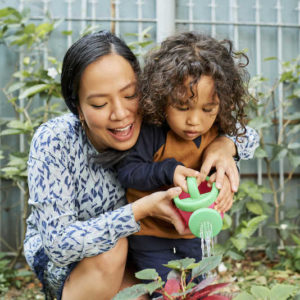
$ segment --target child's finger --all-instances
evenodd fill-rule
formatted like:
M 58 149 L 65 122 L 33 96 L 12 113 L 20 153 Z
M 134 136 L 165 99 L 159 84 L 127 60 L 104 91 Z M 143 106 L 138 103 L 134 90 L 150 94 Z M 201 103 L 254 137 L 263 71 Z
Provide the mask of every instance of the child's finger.
M 184 176 L 189 177 L 198 177 L 200 173 L 199 172 L 199 171 L 193 169 L 187 168 L 185 168 L 184 171 Z
M 183 191 L 187 193 L 188 192 L 187 183 L 185 179 L 183 178 L 181 178 L 181 180 L 180 178 L 176 184 L 176 186 L 180 187 L 182 190 Z

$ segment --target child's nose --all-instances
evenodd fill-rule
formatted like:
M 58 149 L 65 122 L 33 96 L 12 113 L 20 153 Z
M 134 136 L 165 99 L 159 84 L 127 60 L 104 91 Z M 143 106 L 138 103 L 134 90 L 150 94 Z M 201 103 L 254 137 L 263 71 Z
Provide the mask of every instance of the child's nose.
M 187 120 L 187 124 L 190 125 L 194 126 L 196 125 L 200 125 L 201 121 L 201 118 L 199 113 L 195 112 L 192 112 L 188 115 Z

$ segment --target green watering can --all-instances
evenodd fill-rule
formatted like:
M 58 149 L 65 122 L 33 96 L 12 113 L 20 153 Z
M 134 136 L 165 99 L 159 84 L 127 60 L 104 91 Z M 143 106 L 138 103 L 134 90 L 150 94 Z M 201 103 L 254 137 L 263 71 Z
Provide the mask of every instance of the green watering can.
M 210 191 L 206 183 L 208 182 L 203 182 L 198 187 L 197 181 L 195 177 L 187 177 L 188 193 L 183 192 L 178 196 L 174 198 L 175 205 L 179 210 L 179 212 L 188 225 L 191 231 L 194 235 L 198 237 L 202 237 L 200 233 L 202 228 L 207 228 L 207 224 L 211 227 L 212 237 L 216 236 L 220 231 L 223 225 L 223 221 L 222 220 L 223 214 L 221 214 L 214 209 L 214 203 L 217 198 L 219 192 L 214 182 Z M 209 177 L 205 180 L 208 181 Z M 199 193 L 204 192 L 206 193 Z

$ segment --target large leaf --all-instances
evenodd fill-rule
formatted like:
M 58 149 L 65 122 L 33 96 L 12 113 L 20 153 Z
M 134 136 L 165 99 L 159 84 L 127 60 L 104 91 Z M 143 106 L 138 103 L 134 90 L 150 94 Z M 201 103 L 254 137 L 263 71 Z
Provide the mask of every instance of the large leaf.
M 7 7 L 3 9 L 0 9 L 0 18 L 3 18 L 17 12 L 14 8 L 10 7 Z
M 263 128 L 270 127 L 272 122 L 263 116 L 259 116 L 254 118 L 248 123 L 248 126 L 252 127 L 257 130 L 259 130 Z
M 263 148 L 259 147 L 255 150 L 255 157 L 257 158 L 261 158 L 268 157 L 268 154 Z
M 253 234 L 257 229 L 260 223 L 261 223 L 269 217 L 265 215 L 261 215 L 261 216 L 256 217 L 252 219 L 248 222 L 247 223 L 246 227 L 241 229 L 241 233 L 246 237 L 248 238 L 252 236 Z
M 157 279 L 159 275 L 155 269 L 145 269 L 141 271 L 140 271 L 136 273 L 135 272 L 135 277 L 142 280 L 155 280 Z
M 169 261 L 168 264 L 164 264 L 164 266 L 165 266 L 172 269 L 179 270 L 184 270 L 193 268 L 195 265 L 195 259 L 193 258 L 183 258 L 185 259 L 175 260 Z
M 192 277 L 195 278 L 203 274 L 207 273 L 217 267 L 220 263 L 222 259 L 222 256 L 220 255 L 216 256 L 213 256 L 205 258 L 200 262 L 198 266 L 194 267 L 192 270 Z
M 234 298 L 232 299 L 235 300 L 257 300 L 254 298 L 255 297 L 246 292 L 243 292 L 241 293 L 237 296 Z
M 148 293 L 148 291 L 146 287 L 146 284 L 138 284 L 131 287 L 125 289 L 119 292 L 113 299 L 114 300 L 130 300 L 138 298 L 138 297 L 147 293 Z
M 145 285 L 147 286 L 145 286 L 147 289 L 150 295 L 155 291 L 158 289 L 162 288 L 164 284 L 164 281 L 154 281 L 152 282 Z
M 277 284 L 271 288 L 270 299 L 273 300 L 284 300 L 286 299 L 294 293 L 294 291 L 299 290 L 299 287 L 293 286 L 291 285 Z
M 235 238 L 231 237 L 230 239 L 232 243 L 235 247 L 236 249 L 240 251 L 245 249 L 247 245 L 247 240 L 244 238 Z
M 265 300 L 269 300 L 270 298 L 270 290 L 268 288 L 261 286 L 252 286 L 251 289 L 251 293 L 256 297 L 254 298 Z
M 294 168 L 297 168 L 300 164 L 300 155 L 295 155 L 290 152 L 289 151 L 288 156 L 289 161 Z
M 50 88 L 52 86 L 49 84 L 39 84 L 30 87 L 24 90 L 19 97 L 19 99 L 23 99 L 27 97 L 29 97 L 46 90 Z
M 232 220 L 231 216 L 225 213 L 223 219 L 223 223 L 222 230 L 227 230 L 225 229 L 231 228 L 232 224 Z
M 25 83 L 23 82 L 16 82 L 9 86 L 8 90 L 7 88 L 7 93 L 11 93 L 24 87 L 25 85 Z
M 247 202 L 246 205 L 247 209 L 253 213 L 257 215 L 262 215 L 263 213 L 263 209 L 261 205 L 257 202 L 251 201 L 253 202 Z

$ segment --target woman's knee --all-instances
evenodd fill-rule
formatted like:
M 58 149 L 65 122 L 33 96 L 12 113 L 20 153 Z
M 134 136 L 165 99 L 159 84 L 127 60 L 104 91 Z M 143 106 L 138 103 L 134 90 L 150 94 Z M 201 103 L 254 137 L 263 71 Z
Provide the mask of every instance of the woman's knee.
M 93 257 L 87 258 L 84 260 L 88 260 L 87 267 L 90 268 L 96 269 L 96 270 L 106 274 L 110 273 L 119 272 L 125 269 L 126 262 L 128 249 L 128 243 L 126 238 L 122 238 L 116 243 L 115 247 L 108 251 Z

